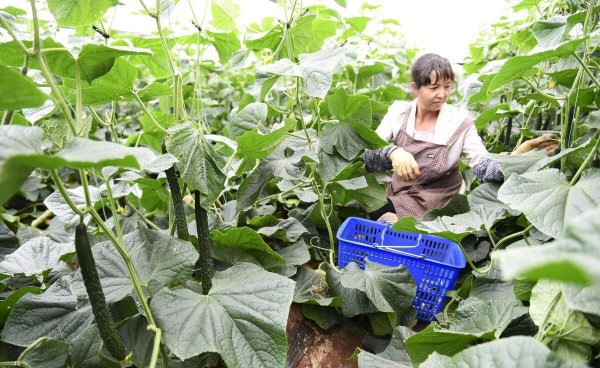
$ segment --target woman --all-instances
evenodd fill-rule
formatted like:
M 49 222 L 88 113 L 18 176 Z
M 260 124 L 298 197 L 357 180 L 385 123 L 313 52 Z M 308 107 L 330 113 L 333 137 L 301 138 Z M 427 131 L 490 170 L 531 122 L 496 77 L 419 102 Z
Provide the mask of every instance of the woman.
M 455 193 L 464 193 L 465 188 L 458 166 L 462 154 L 474 171 L 480 182 L 493 181 L 500 181 L 504 179 L 497 163 L 483 156 L 488 153 L 467 111 L 445 103 L 450 95 L 455 76 L 448 60 L 438 55 L 429 53 L 418 58 L 412 68 L 412 79 L 410 87 L 416 99 L 411 102 L 397 101 L 392 104 L 376 131 L 380 137 L 395 144 L 377 151 L 366 151 L 364 157 L 366 166 L 369 171 L 381 171 L 393 169 L 394 173 L 386 191 L 388 202 L 384 207 L 369 214 L 370 218 L 386 221 L 397 221 L 399 217 L 411 215 L 419 219 L 430 209 L 443 207 Z M 524 142 L 513 152 L 519 154 L 536 148 L 545 149 L 550 156 L 557 145 L 556 137 L 552 135 L 546 135 Z

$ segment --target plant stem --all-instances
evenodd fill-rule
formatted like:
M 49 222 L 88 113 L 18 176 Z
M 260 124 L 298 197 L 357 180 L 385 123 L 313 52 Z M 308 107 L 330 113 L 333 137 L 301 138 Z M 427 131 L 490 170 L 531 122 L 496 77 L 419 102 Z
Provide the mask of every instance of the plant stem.
M 511 234 L 499 240 L 495 245 L 493 249 L 494 250 L 499 249 L 500 245 L 509 240 L 523 235 L 527 233 L 533 226 L 534 225 L 530 224 L 526 228 L 519 232 Z
M 300 110 L 300 113 L 299 118 L 301 122 L 302 126 L 308 142 L 309 150 L 313 151 L 311 138 L 307 130 L 306 124 L 304 121 L 302 113 L 302 109 L 299 98 L 299 83 L 300 77 L 296 77 L 296 104 Z
M 486 231 L 490 240 L 491 243 L 494 249 L 496 247 L 496 243 L 494 239 L 492 234 L 491 233 L 490 228 L 489 230 L 486 226 Z
M 76 61 L 76 66 L 75 70 L 76 74 L 76 114 L 75 119 L 77 127 L 83 131 L 77 133 L 77 135 L 84 132 L 82 121 L 82 114 L 83 110 L 82 99 L 82 92 L 81 77 L 79 67 L 79 65 Z
M 457 242 L 457 243 L 464 255 L 467 262 L 473 271 L 473 272 L 481 274 L 485 274 L 489 272 L 493 267 L 494 262 L 493 259 L 492 259 L 487 267 L 480 269 L 472 263 L 471 259 L 468 256 L 466 251 L 460 242 Z
M 50 210 L 46 210 L 42 215 L 31 222 L 31 227 L 37 228 L 36 227 L 45 222 L 47 218 L 48 218 L 54 213 Z
M 156 16 L 156 13 L 151 12 L 147 6 L 144 2 L 143 0 L 139 0 L 142 6 L 148 14 L 150 16 L 153 18 L 157 17 Z
M 519 232 L 511 234 L 501 239 L 494 244 L 493 237 L 492 239 L 491 234 L 487 228 L 486 229 L 492 243 L 492 247 L 491 251 L 494 251 L 500 247 L 500 245 L 509 240 L 523 235 L 527 233 L 533 226 L 531 224 Z M 485 274 L 489 272 L 493 268 L 494 262 L 493 258 L 490 262 L 489 265 L 484 268 L 480 269 L 474 265 L 468 256 L 466 251 L 459 241 L 457 242 L 465 257 L 467 262 L 474 272 L 481 274 Z
M 25 364 L 18 361 L 9 361 L 5 362 L 0 362 L 0 367 L 27 367 Z
M 106 188 L 112 214 L 114 226 L 119 240 L 121 244 L 125 244 L 123 237 L 123 233 L 121 227 L 117 209 L 113 197 L 112 190 L 110 187 L 110 178 L 106 178 L 105 181 Z
M 324 195 L 319 189 L 317 183 L 313 181 L 312 184 L 314 190 L 317 194 L 319 198 L 320 212 L 321 216 L 323 219 L 327 228 L 330 245 L 329 260 L 331 267 L 338 272 L 340 271 L 335 264 L 335 244 L 334 237 L 331 225 L 329 219 L 329 215 L 325 211 Z
M 162 353 L 163 359 L 163 367 L 166 367 L 168 363 L 168 359 L 165 363 L 164 359 L 167 355 L 162 351 L 161 350 L 161 341 L 162 333 L 161 329 L 155 327 L 154 326 L 153 331 L 155 334 L 152 353 L 151 358 L 149 365 L 149 367 L 154 368 L 156 365 L 158 357 L 159 352 L 163 352 Z
M 32 50 L 27 47 L 16 35 L 13 30 L 11 25 L 2 17 L 0 17 L 0 23 L 3 27 L 9 34 L 15 42 L 22 50 L 25 54 L 26 56 L 30 56 L 34 54 L 33 53 Z
M 600 141 L 599 137 L 600 129 L 598 130 L 597 130 L 594 136 L 597 140 L 597 141 L 590 153 L 587 155 L 584 161 L 576 173 L 571 180 L 570 183 L 571 186 L 574 185 L 577 180 L 591 160 L 599 147 Z
M 141 107 L 143 111 L 146 115 L 156 127 L 158 129 L 164 133 L 167 133 L 167 130 L 161 126 L 147 108 L 144 103 L 139 96 L 136 91 L 132 91 L 133 95 L 138 103 Z
M 71 114 L 71 110 L 66 101 L 61 91 L 56 84 L 52 75 L 50 72 L 41 49 L 39 30 L 39 22 L 37 14 L 37 10 L 35 4 L 35 0 L 30 0 L 32 10 L 34 29 L 34 46 L 33 55 L 38 63 L 41 72 L 51 89 L 55 97 L 57 103 L 63 112 L 64 115 L 71 128 L 73 135 L 77 136 L 77 132 L 73 118 Z
M 56 170 L 57 169 L 51 169 L 50 172 L 56 186 L 63 198 L 67 204 L 71 209 L 75 213 L 80 216 L 84 216 L 85 213 L 77 207 L 71 199 L 64 186 Z
M 271 199 L 276 198 L 292 191 L 297 188 L 302 186 L 304 183 L 302 182 L 297 184 L 292 187 L 285 190 L 279 193 L 269 195 L 264 197 L 257 200 L 257 203 L 264 202 L 262 201 L 267 201 Z
M 549 94 L 539 89 L 538 86 L 537 86 L 528 79 L 527 78 L 523 78 L 524 81 L 539 94 L 549 99 L 556 101 L 558 101 L 559 98 L 555 96 Z
M 163 50 L 168 62 L 173 80 L 173 99 L 175 118 L 177 120 L 185 118 L 185 112 L 182 89 L 182 83 L 181 76 L 176 67 L 164 33 L 163 27 L 161 26 L 160 13 L 161 0 L 156 0 L 156 12 L 154 17 L 160 37 Z
M 129 204 L 129 206 L 145 223 L 153 229 L 157 231 L 161 231 L 161 230 L 157 225 L 152 222 L 134 206 L 131 204 Z
M 600 82 L 594 75 L 582 58 L 576 53 L 573 53 L 574 56 L 581 65 L 583 69 L 597 87 L 598 88 L 600 88 Z
M 212 250 L 212 240 L 210 236 L 208 224 L 208 216 L 207 212 L 201 205 L 200 191 L 196 189 L 194 193 L 195 199 L 195 218 L 198 236 L 199 257 L 196 263 L 196 268 L 200 267 L 200 272 L 202 283 L 202 291 L 204 295 L 207 295 L 212 286 L 213 267 Z

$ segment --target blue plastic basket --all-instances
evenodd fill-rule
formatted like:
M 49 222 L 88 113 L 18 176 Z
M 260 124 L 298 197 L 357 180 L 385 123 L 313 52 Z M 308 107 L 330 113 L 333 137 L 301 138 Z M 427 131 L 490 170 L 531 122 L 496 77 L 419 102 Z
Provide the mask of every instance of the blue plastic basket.
M 465 267 L 465 258 L 459 246 L 454 242 L 436 236 L 406 232 L 395 232 L 389 224 L 358 218 L 352 217 L 345 220 L 336 235 L 339 241 L 338 265 L 341 269 L 351 262 L 356 262 L 363 270 L 365 266 L 365 259 L 382 264 L 392 266 L 404 265 L 415 279 L 417 286 L 416 294 L 412 304 L 417 311 L 417 319 L 432 321 L 435 314 L 439 312 L 444 302 L 446 292 L 453 288 L 457 277 L 461 269 Z

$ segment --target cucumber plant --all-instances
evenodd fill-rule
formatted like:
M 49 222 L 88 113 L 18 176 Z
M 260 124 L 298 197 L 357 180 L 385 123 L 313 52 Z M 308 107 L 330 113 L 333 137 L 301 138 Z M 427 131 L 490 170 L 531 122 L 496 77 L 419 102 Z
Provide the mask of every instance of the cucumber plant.
M 398 230 L 434 234 L 460 243 L 468 262 L 437 320 L 417 333 L 410 301 L 416 286 L 403 268 L 387 269 L 369 263 L 366 270 L 337 268 L 335 232 L 347 216 L 363 216 L 384 204 L 387 175 L 367 173 L 361 158 L 362 151 L 388 145 L 373 132 L 393 101 L 410 99 L 409 68 L 418 50 L 406 47 L 400 26 L 392 19 L 373 22 L 378 6 L 365 3 L 356 16 L 345 15 L 343 0 L 333 7 L 281 0 L 282 19 L 265 18 L 242 31 L 235 26 L 240 8 L 232 1 L 213 2 L 204 11 L 190 3 L 140 0 L 137 10 L 155 26 L 142 35 L 118 32 L 105 21 L 122 7 L 113 1 L 70 0 L 66 2 L 29 0 L 28 6 L 0 8 L 0 27 L 5 38 L 0 44 L 0 207 L 0 365 L 42 366 L 48 360 L 59 366 L 174 366 L 285 367 L 288 344 L 286 325 L 291 303 L 300 304 L 303 315 L 325 329 L 347 326 L 366 338 L 354 357 L 359 367 L 400 366 L 442 366 L 477 361 L 514 365 L 535 364 L 597 364 L 598 346 L 599 222 L 598 108 L 600 104 L 597 1 L 527 0 L 513 6 L 523 17 L 505 19 L 483 31 L 464 64 L 465 78 L 454 101 L 476 113 L 476 128 L 505 176 L 505 183 L 478 183 L 467 167 L 461 167 L 469 194 L 456 196 L 446 207 L 429 212 L 423 219 L 403 218 L 393 226 Z M 526 139 L 548 132 L 560 135 L 560 152 L 550 158 L 539 152 L 522 155 L 502 155 Z M 187 7 L 193 20 L 178 33 L 168 11 L 173 6 Z M 75 28 L 76 44 L 59 44 L 52 29 Z M 46 5 L 54 21 L 41 23 L 38 11 Z M 367 343 L 374 338 L 390 341 L 386 349 Z

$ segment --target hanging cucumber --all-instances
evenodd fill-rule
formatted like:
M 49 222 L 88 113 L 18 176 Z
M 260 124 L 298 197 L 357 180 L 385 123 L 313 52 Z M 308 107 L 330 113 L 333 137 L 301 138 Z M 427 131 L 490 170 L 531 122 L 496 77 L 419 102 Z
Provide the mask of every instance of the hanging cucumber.
M 165 171 L 171 195 L 175 220 L 175 224 L 178 238 L 187 241 L 189 236 L 183 203 L 182 196 L 174 165 Z M 162 149 L 163 154 L 167 152 L 165 144 L 163 142 Z
M 76 226 L 75 239 L 75 245 L 81 271 L 92 309 L 99 332 L 106 348 L 113 357 L 121 361 L 125 360 L 127 356 L 126 350 L 124 345 L 114 326 L 112 318 L 106 302 L 102 287 L 100 283 L 85 224 L 81 223 Z
M 207 295 L 212 286 L 213 267 L 212 250 L 212 241 L 209 230 L 208 221 L 208 213 L 201 205 L 200 190 L 195 190 L 195 219 L 197 228 L 199 257 L 195 268 L 200 270 L 203 294 Z

